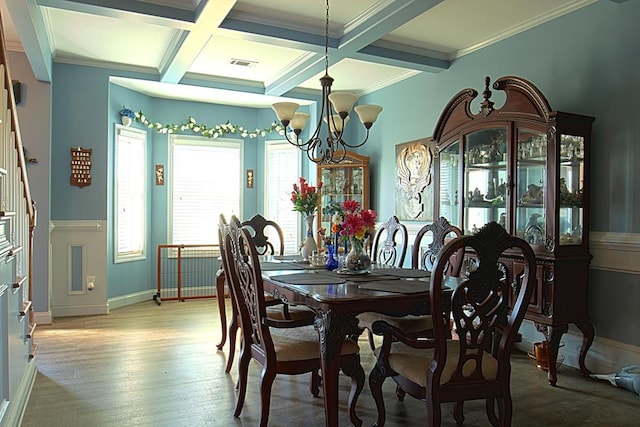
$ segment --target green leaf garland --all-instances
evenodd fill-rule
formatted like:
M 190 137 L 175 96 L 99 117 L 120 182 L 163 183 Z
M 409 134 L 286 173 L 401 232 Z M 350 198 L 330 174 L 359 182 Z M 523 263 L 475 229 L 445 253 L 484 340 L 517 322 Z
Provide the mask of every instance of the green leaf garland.
M 227 122 L 223 124 L 219 124 L 211 127 L 203 123 L 198 123 L 194 117 L 190 116 L 187 122 L 182 122 L 178 124 L 169 123 L 165 124 L 150 121 L 141 110 L 135 114 L 135 121 L 140 123 L 150 129 L 155 129 L 157 133 L 170 134 L 189 131 L 213 139 L 230 135 L 238 135 L 244 138 L 255 138 L 259 136 L 263 137 L 270 133 L 276 132 L 283 136 L 285 130 L 283 126 L 274 121 L 270 126 L 262 129 L 248 130 L 241 126 Z

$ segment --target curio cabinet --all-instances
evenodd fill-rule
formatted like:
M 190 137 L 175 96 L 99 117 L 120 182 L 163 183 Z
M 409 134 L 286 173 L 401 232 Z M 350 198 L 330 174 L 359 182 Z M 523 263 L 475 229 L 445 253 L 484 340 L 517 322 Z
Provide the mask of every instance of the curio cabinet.
M 487 76 L 478 113 L 471 112 L 471 103 L 479 93 L 473 89 L 462 90 L 450 101 L 441 114 L 433 135 L 436 144 L 434 217 L 443 216 L 470 235 L 490 221 L 498 222 L 511 234 L 521 237 L 533 247 L 537 258 L 537 288 L 531 301 L 526 318 L 534 322 L 538 331 L 542 332 L 549 345 L 549 383 L 556 384 L 556 360 L 561 337 L 568 329 L 568 324 L 573 323 L 582 331 L 584 337 L 579 359 L 580 367 L 585 375 L 589 372 L 583 362 L 594 337 L 594 332 L 587 313 L 589 254 L 589 174 L 590 136 L 593 117 L 553 111 L 543 94 L 530 82 L 518 77 L 503 77 L 493 83 L 492 89 L 504 92 L 504 105 L 495 108 Z M 513 293 L 518 291 L 518 274 L 523 268 L 517 257 L 500 259 Z
M 354 152 L 347 151 L 343 160 L 339 163 L 317 164 L 317 182 L 323 182 L 323 187 L 321 192 L 317 220 L 318 231 L 321 227 L 326 229 L 329 235 L 331 228 L 332 213 L 331 206 L 335 204 L 340 204 L 346 200 L 354 200 L 360 203 L 361 208 L 365 209 L 369 208 L 369 157 L 360 155 Z M 336 156 L 343 156 L 339 152 Z M 321 242 L 318 242 L 319 247 Z

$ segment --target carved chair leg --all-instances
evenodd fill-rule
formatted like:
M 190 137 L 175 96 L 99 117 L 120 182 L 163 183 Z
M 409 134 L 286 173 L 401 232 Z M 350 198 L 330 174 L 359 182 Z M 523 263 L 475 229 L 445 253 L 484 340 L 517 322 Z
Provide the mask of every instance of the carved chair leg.
M 261 398 L 261 406 L 260 427 L 267 427 L 268 423 L 270 407 L 270 402 L 272 386 L 275 379 L 276 375 L 275 369 L 269 369 L 265 366 L 262 371 L 260 388 Z
M 406 394 L 406 392 L 398 385 L 396 385 L 396 396 L 398 400 L 402 402 L 403 401 Z
M 318 370 L 314 370 L 311 374 L 310 385 L 310 391 L 313 396 L 317 398 L 319 396 L 319 392 L 321 380 Z
M 496 403 L 494 398 L 491 398 L 486 400 L 486 408 L 487 416 L 490 422 L 494 427 L 498 425 L 499 421 L 498 416 L 496 416 L 495 409 Z
M 243 406 L 246 394 L 247 384 L 248 370 L 251 359 L 251 353 L 242 352 L 239 362 L 239 374 L 237 387 L 238 391 L 238 395 L 237 399 L 236 406 L 234 413 L 234 417 L 239 417 L 241 413 Z
M 499 416 L 498 425 L 502 427 L 511 426 L 512 414 L 513 411 L 511 395 L 508 389 L 507 392 L 501 397 L 497 398 L 498 404 Z
M 363 390 L 366 376 L 363 368 L 361 364 L 359 354 L 343 359 L 341 366 L 343 372 L 352 379 L 351 388 L 348 403 L 348 410 L 351 422 L 354 426 L 359 427 L 361 426 L 363 422 L 356 414 L 356 406 L 358 398 Z
M 222 350 L 227 338 L 227 332 L 225 300 L 224 287 L 225 281 L 225 277 L 223 272 L 219 271 L 216 280 L 216 292 L 218 303 L 219 312 L 221 325 L 222 335 L 220 342 L 216 345 L 219 350 Z
M 454 403 L 453 417 L 454 419 L 458 425 L 460 425 L 464 423 L 464 401 L 458 401 Z
M 382 389 L 383 384 L 386 378 L 385 370 L 383 366 L 380 366 L 381 362 L 378 362 L 369 374 L 369 384 L 371 393 L 377 408 L 378 415 L 376 423 L 374 423 L 373 427 L 383 427 L 385 423 L 386 415 Z
M 237 338 L 237 333 L 239 329 L 238 321 L 238 317 L 234 316 L 232 320 L 231 324 L 229 328 L 229 353 L 227 357 L 227 362 L 225 370 L 226 373 L 229 373 L 233 364 L 235 354 L 235 350 Z
M 440 401 L 437 401 L 431 397 L 426 400 L 426 403 L 428 415 L 428 425 L 431 427 L 439 427 L 441 424 L 441 414 Z

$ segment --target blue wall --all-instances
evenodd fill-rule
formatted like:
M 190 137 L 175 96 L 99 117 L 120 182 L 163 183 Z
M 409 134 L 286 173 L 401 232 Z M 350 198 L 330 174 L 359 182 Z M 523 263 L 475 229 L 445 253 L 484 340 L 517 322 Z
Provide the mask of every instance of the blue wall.
M 455 61 L 450 69 L 437 74 L 422 74 L 366 96 L 361 101 L 383 105 L 384 109 L 373 129 L 372 139 L 359 152 L 372 157 L 372 207 L 378 210 L 382 219 L 394 214 L 395 144 L 431 136 L 442 109 L 458 91 L 470 87 L 482 92 L 484 76 L 490 76 L 493 80 L 506 75 L 522 76 L 536 85 L 547 98 L 553 109 L 593 116 L 591 186 L 591 231 L 633 233 L 640 233 L 640 198 L 637 190 L 640 186 L 640 174 L 636 165 L 640 159 L 640 123 L 637 104 L 640 91 L 640 55 L 640 32 L 638 25 L 640 17 L 640 2 L 627 1 L 620 4 L 612 1 L 601 1 Z M 640 311 L 634 308 L 640 300 L 640 284 L 636 275 L 591 270 L 589 287 L 590 313 L 598 336 L 640 346 L 640 329 L 628 327 L 640 323 Z M 494 91 L 493 99 L 498 109 L 505 98 Z M 480 95 L 472 107 L 472 111 L 479 111 Z
M 591 231 L 640 232 L 640 215 L 633 215 L 640 209 L 640 200 L 634 190 L 640 183 L 640 175 L 633 165 L 640 157 L 640 122 L 637 118 L 637 96 L 640 92 L 640 57 L 636 54 L 640 49 L 640 32 L 637 25 L 640 14 L 640 2 L 617 2 L 601 1 L 454 61 L 450 69 L 436 74 L 421 74 L 367 96 L 362 101 L 383 105 L 384 109 L 373 129 L 372 140 L 359 151 L 370 156 L 374 171 L 371 185 L 375 192 L 371 201 L 383 219 L 394 213 L 394 182 L 390 174 L 394 169 L 395 145 L 431 135 L 443 107 L 460 90 L 471 87 L 482 93 L 484 76 L 489 76 L 494 80 L 505 75 L 516 75 L 529 80 L 541 90 L 553 109 L 596 117 L 592 137 L 592 214 Z M 494 99 L 497 109 L 505 98 L 494 91 Z M 478 111 L 480 99 L 476 99 L 474 111 Z
M 548 99 L 553 109 L 595 116 L 592 140 L 592 206 L 591 231 L 640 233 L 639 199 L 634 190 L 640 183 L 639 175 L 634 166 L 640 158 L 640 122 L 637 118 L 637 96 L 640 92 L 640 56 L 640 32 L 637 25 L 640 15 L 640 2 L 599 1 L 572 13 L 454 61 L 449 69 L 436 74 L 424 73 L 363 97 L 360 101 L 384 105 L 384 110 L 373 128 L 370 141 L 358 151 L 371 157 L 371 203 L 382 219 L 394 214 L 395 144 L 430 136 L 443 107 L 461 89 L 470 87 L 482 91 L 484 77 L 521 76 L 536 85 Z M 51 178 L 52 194 L 51 219 L 110 219 L 113 125 L 123 104 L 135 110 L 143 109 L 155 122 L 179 122 L 191 115 L 209 124 L 231 121 L 250 128 L 266 126 L 273 121 L 273 113 L 268 109 L 260 110 L 149 98 L 109 84 L 109 75 L 156 78 L 133 73 L 55 63 L 54 67 Z M 155 245 L 166 241 L 167 215 L 166 186 L 153 186 L 153 164 L 167 164 L 167 136 L 149 132 L 150 258 L 144 262 L 113 265 L 110 249 L 108 272 L 109 298 L 155 287 Z M 592 270 L 590 283 L 591 311 L 598 335 L 640 346 L 640 330 L 619 327 L 640 323 L 640 312 L 618 303 L 622 294 L 625 301 L 640 302 L 640 287 L 636 276 Z M 93 148 L 93 186 L 82 189 L 69 186 L 69 148 L 78 146 Z M 244 168 L 254 168 L 258 180 L 263 167 L 263 137 L 246 141 Z M 244 193 L 244 217 L 262 209 L 263 184 L 258 181 L 255 189 Z M 354 142 L 363 137 L 363 132 L 353 125 L 348 138 Z M 305 162 L 303 175 L 314 176 L 313 170 Z M 614 319 L 610 318 L 610 307 L 621 307 Z M 498 109 L 503 99 L 500 93 L 493 93 Z M 473 110 L 480 108 L 478 99 Z

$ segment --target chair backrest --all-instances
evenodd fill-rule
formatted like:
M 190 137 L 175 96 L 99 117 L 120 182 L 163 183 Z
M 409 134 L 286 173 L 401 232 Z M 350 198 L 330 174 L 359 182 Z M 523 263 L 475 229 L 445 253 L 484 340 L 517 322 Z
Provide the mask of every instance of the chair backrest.
M 442 380 L 452 385 L 459 395 L 450 397 L 456 400 L 466 400 L 492 387 L 486 377 L 486 372 L 491 371 L 497 376 L 494 380 L 508 387 L 510 375 L 510 352 L 523 319 L 535 285 L 535 257 L 530 245 L 522 239 L 508 234 L 503 227 L 492 221 L 474 235 L 458 237 L 448 242 L 437 257 L 432 275 L 430 290 L 430 301 L 433 323 L 435 346 L 434 362 L 429 371 L 427 381 L 428 393 L 438 393 L 437 398 L 448 392 L 437 389 Z M 458 341 L 453 341 L 459 348 L 454 351 L 451 347 L 447 350 L 447 331 L 448 319 L 442 309 L 442 288 L 450 257 L 460 255 L 460 250 L 465 250 L 465 256 L 475 260 L 474 268 L 466 274 L 462 274 L 458 285 L 451 297 L 451 312 Z M 511 255 L 518 252 L 523 258 L 524 272 L 514 279 L 515 289 L 504 278 L 504 267 L 498 259 L 507 249 Z M 455 358 L 447 363 L 447 351 L 453 352 L 448 359 Z
M 245 345 L 259 346 L 264 354 L 275 354 L 273 344 L 268 327 L 263 320 L 266 316 L 266 308 L 263 283 L 256 245 L 249 230 L 241 226 L 240 222 L 232 217 L 224 237 L 225 263 L 225 270 L 232 292 L 240 317 L 240 325 Z
M 284 255 L 285 248 L 283 232 L 281 228 L 276 222 L 267 219 L 263 216 L 259 214 L 255 214 L 252 218 L 241 223 L 244 228 L 249 228 L 253 241 L 254 241 L 259 255 Z M 277 252 L 273 240 L 269 240 L 268 235 L 274 236 L 273 231 L 279 240 L 279 244 Z
M 406 226 L 400 223 L 397 217 L 393 215 L 377 229 L 373 241 L 371 253 L 372 262 L 389 266 L 402 267 L 406 255 L 408 244 L 408 234 Z
M 461 236 L 464 234 L 458 227 L 451 225 L 445 217 L 440 217 L 432 223 L 424 225 L 418 232 L 415 237 L 412 249 L 412 268 L 427 270 L 432 272 L 435 261 L 445 244 L 446 239 Z M 422 241 L 431 233 L 432 240 L 423 252 Z

